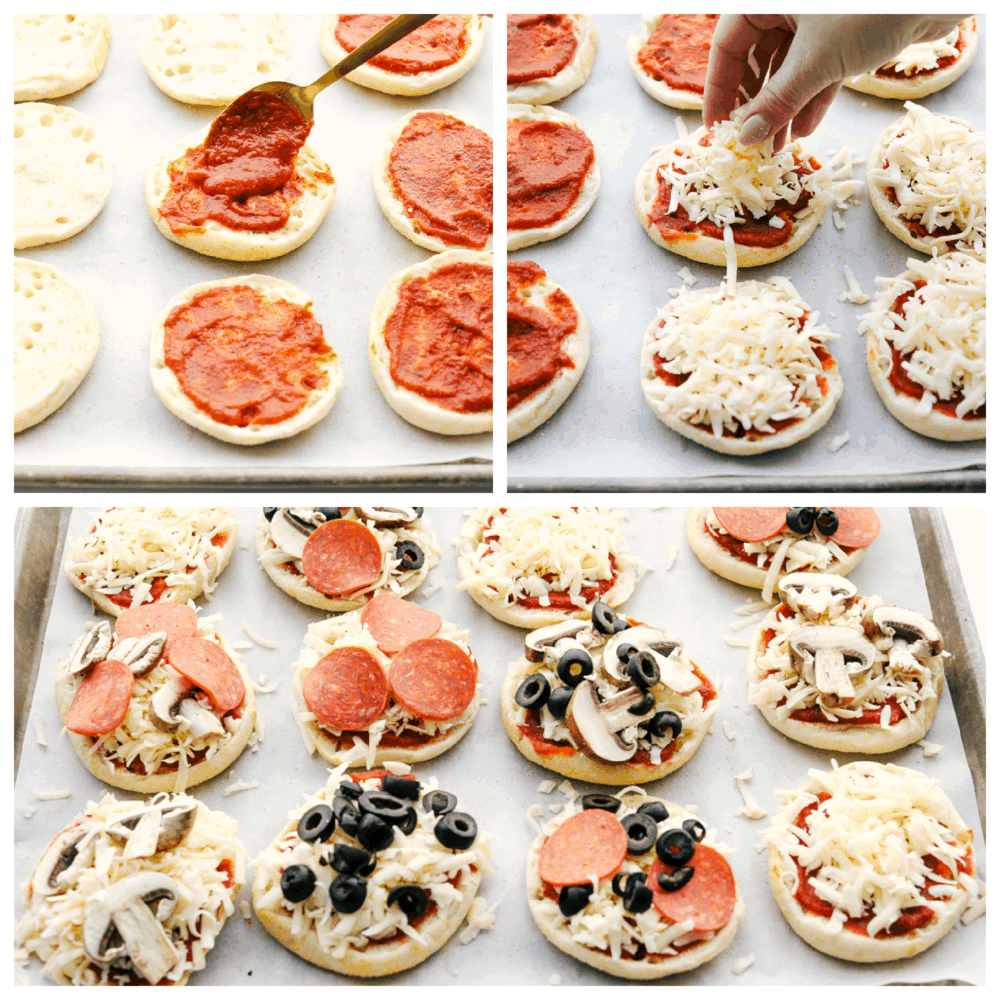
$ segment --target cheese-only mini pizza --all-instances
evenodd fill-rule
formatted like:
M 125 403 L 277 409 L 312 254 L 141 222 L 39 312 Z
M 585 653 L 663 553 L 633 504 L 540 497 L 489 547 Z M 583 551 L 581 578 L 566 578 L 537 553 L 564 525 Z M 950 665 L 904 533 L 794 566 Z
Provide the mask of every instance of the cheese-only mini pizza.
M 186 789 L 217 775 L 232 764 L 244 749 L 254 729 L 256 717 L 253 685 L 238 654 L 217 630 L 215 618 L 200 619 L 192 605 L 157 603 L 132 607 L 121 612 L 113 626 L 104 621 L 91 625 L 72 647 L 68 659 L 60 663 L 56 676 L 56 701 L 71 743 L 89 772 L 110 785 L 144 793 Z
M 472 908 L 485 866 L 489 864 L 489 839 L 470 814 L 459 811 L 455 794 L 438 789 L 436 779 L 418 779 L 402 764 L 391 769 L 356 773 L 345 779 L 344 767 L 333 770 L 326 786 L 288 814 L 288 822 L 255 862 L 253 904 L 261 923 L 283 946 L 317 966 L 353 977 L 388 976 L 423 962 L 446 943 Z
M 112 33 L 108 15 L 44 14 L 14 14 L 14 101 L 44 101 L 74 93 L 94 81 L 100 74 L 105 64 Z
M 434 612 L 390 594 L 378 594 L 361 609 L 310 625 L 292 678 L 296 717 L 309 753 L 317 751 L 332 764 L 372 767 L 389 759 L 408 763 L 433 758 L 453 746 L 471 728 L 480 704 L 479 667 L 467 641 L 469 633 Z
M 301 603 L 337 614 L 361 608 L 376 594 L 408 595 L 424 582 L 430 569 L 438 564 L 439 550 L 436 538 L 423 517 L 423 507 L 319 507 L 264 508 L 256 523 L 256 551 L 262 568 L 276 585 Z
M 780 260 L 805 244 L 832 202 L 843 208 L 861 185 L 852 179 L 851 152 L 845 148 L 825 166 L 820 164 L 799 139 L 773 153 L 773 139 L 747 147 L 737 141 L 742 122 L 729 119 L 716 123 L 710 131 L 704 127 L 661 148 L 643 165 L 635 184 L 635 204 L 640 223 L 655 243 L 677 254 L 698 261 L 729 267 L 728 279 L 735 281 L 735 268 L 761 265 Z
M 507 443 L 512 442 L 528 434 L 550 418 L 566 400 L 581 378 L 590 354 L 589 326 L 576 300 L 564 289 L 549 278 L 541 267 L 531 261 L 509 261 L 507 265 Z
M 147 802 L 117 799 L 108 793 L 97 803 L 89 802 L 86 809 L 53 838 L 23 890 L 25 911 L 15 930 L 16 956 L 26 962 L 33 954 L 44 963 L 43 973 L 58 986 L 186 985 L 192 972 L 202 969 L 235 906 L 234 899 L 244 883 L 245 848 L 237 838 L 237 822 L 221 811 L 213 811 L 186 794 L 159 795 Z
M 344 381 L 340 363 L 314 314 L 312 300 L 296 286 L 262 274 L 251 274 L 192 285 L 172 299 L 155 322 L 150 350 L 150 377 L 157 395 L 171 413 L 199 431 L 231 444 L 256 445 L 293 436 L 320 422 L 331 410 Z
M 238 522 L 232 508 L 116 507 L 101 511 L 85 533 L 70 545 L 63 568 L 70 582 L 104 612 L 117 616 L 124 610 L 155 602 L 186 603 L 204 594 L 209 599 L 219 576 L 228 564 L 235 547 Z
M 790 573 L 809 572 L 845 576 L 856 567 L 880 533 L 880 522 L 873 508 L 691 507 L 686 524 L 687 539 L 699 560 L 712 572 L 742 585 L 762 589 L 764 599 L 771 600 L 778 579 Z
M 581 222 L 593 205 L 600 186 L 601 174 L 593 144 L 571 115 L 548 107 L 523 104 L 508 104 L 507 112 L 507 249 L 514 250 L 553 239 L 564 234 Z
M 571 619 L 588 619 L 597 600 L 616 608 L 628 599 L 645 567 L 641 560 L 630 557 L 619 524 L 628 516 L 619 508 L 481 508 L 466 521 L 456 549 L 460 582 L 457 589 L 467 591 L 475 601 L 497 619 L 529 630 Z
M 475 65 L 481 53 L 485 37 L 484 17 L 474 14 L 440 14 L 348 74 L 345 78 L 356 84 L 385 93 L 406 96 L 418 96 L 433 92 L 457 81 Z M 332 14 L 325 17 L 320 30 L 320 47 L 327 62 L 332 67 L 388 24 L 395 15 L 383 14 Z
M 947 87 L 965 73 L 972 64 L 978 47 L 978 25 L 975 16 L 964 20 L 945 37 L 928 42 L 915 43 L 908 46 L 892 60 L 875 71 L 844 79 L 844 87 L 886 98 L 911 99 L 923 97 Z
M 670 429 L 712 450 L 735 455 L 750 455 L 788 447 L 812 435 L 829 420 L 844 388 L 837 363 L 825 344 L 838 336 L 824 324 L 817 323 L 810 308 L 787 278 L 775 277 L 768 281 L 741 281 L 731 293 L 724 282 L 713 288 L 684 290 L 660 310 L 644 334 L 640 370 L 643 392 L 652 410 Z
M 732 850 L 717 841 L 715 828 L 708 828 L 695 811 L 646 794 L 638 788 L 627 788 L 614 795 L 599 793 L 585 794 L 567 805 L 543 826 L 527 853 L 527 901 L 535 923 L 551 943 L 585 964 L 625 979 L 654 979 L 695 969 L 719 955 L 733 940 L 746 908 L 727 857 Z
M 793 930 L 810 946 L 833 957 L 860 963 L 884 962 L 913 957 L 933 945 L 954 926 L 963 910 L 978 893 L 973 834 L 936 781 L 912 769 L 860 760 L 828 771 L 809 769 L 810 781 L 797 789 L 778 793 L 785 801 L 767 833 L 771 887 L 779 908 Z
M 169 149 L 152 164 L 145 178 L 146 207 L 159 232 L 171 241 L 202 254 L 227 260 L 254 261 L 283 256 L 303 244 L 315 233 L 334 200 L 336 183 L 328 165 L 305 141 L 313 125 L 292 104 L 275 94 L 252 92 L 243 95 L 209 125 Z
M 960 119 L 934 113 L 907 100 L 907 114 L 884 130 L 877 139 L 868 160 L 868 188 L 872 205 L 890 233 L 909 246 L 927 254 L 959 250 L 986 262 L 986 134 Z
M 956 252 L 926 260 L 908 259 L 908 270 L 894 278 L 875 278 L 883 286 L 870 311 L 862 317 L 859 328 L 868 332 L 866 354 L 870 376 L 883 402 L 896 419 L 919 434 L 942 440 L 972 440 L 986 437 L 986 264 L 969 255 Z
M 685 110 L 701 110 L 711 44 L 719 14 L 648 14 L 642 16 L 638 33 L 629 37 L 627 49 L 630 66 L 638 82 L 650 96 L 668 106 Z
M 583 85 L 590 74 L 597 47 L 596 26 L 591 16 L 584 14 L 523 14 L 507 16 L 507 101 L 513 103 L 546 104 L 562 99 Z
M 754 631 L 747 663 L 750 704 L 756 705 L 770 725 L 787 736 L 809 746 L 854 753 L 885 753 L 905 747 L 924 737 L 933 722 L 944 679 L 942 636 L 934 623 L 916 611 L 885 604 L 880 597 L 859 595 L 853 583 L 835 574 L 800 572 L 784 576 L 777 585 L 780 601 Z
M 692 757 L 708 730 L 718 705 L 717 689 L 686 652 L 682 641 L 674 634 L 631 618 L 619 618 L 606 603 L 595 602 L 590 623 L 572 619 L 532 631 L 525 637 L 523 658 L 510 666 L 501 690 L 501 713 L 509 736 L 523 756 L 555 772 L 586 781 L 612 785 L 636 784 L 655 780 L 675 771 Z
M 466 120 L 444 110 L 418 110 L 405 116 L 392 127 L 375 160 L 373 178 L 377 201 L 387 219 L 398 232 L 419 246 L 439 252 L 457 248 L 492 251 L 493 158 L 491 136 Z
M 483 251 L 449 250 L 395 274 L 381 291 L 373 307 L 369 328 L 369 362 L 377 384 L 388 405 L 401 417 L 416 426 L 438 434 L 457 435 L 490 432 L 493 421 L 492 377 L 493 359 L 493 256 Z

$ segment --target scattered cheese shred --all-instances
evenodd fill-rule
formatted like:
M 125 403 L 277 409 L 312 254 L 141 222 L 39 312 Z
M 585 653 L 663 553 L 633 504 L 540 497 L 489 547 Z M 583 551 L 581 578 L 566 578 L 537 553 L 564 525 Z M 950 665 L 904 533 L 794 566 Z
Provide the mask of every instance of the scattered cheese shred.
M 672 569 L 676 561 L 678 553 L 678 548 L 675 544 L 669 547 L 664 569 L 668 570 Z
M 248 623 L 244 622 L 242 626 L 243 630 L 252 641 L 265 648 L 272 649 L 276 649 L 278 645 L 276 641 L 261 638 L 255 634 L 251 627 Z
M 751 640 L 747 638 L 733 637 L 726 637 L 725 642 L 729 645 L 735 647 L 740 647 L 749 648 L 751 644 Z
M 761 619 L 760 615 L 755 615 L 751 618 L 747 618 L 744 620 L 731 623 L 730 627 L 735 632 L 736 632 L 758 623 Z
M 25 805 L 20 807 L 20 811 L 22 815 L 26 818 L 30 819 L 34 814 L 38 810 L 36 806 L 29 805 Z
M 36 739 L 39 745 L 43 747 L 47 747 L 47 743 L 44 722 L 44 718 L 40 712 L 35 715 L 35 725 Z
M 727 720 L 723 720 L 722 723 L 723 730 L 726 738 L 733 742 L 736 738 L 736 735 Z
M 971 898 L 967 906 L 960 917 L 962 924 L 966 926 L 985 914 L 986 904 L 986 884 L 980 880 L 977 880 L 978 886 L 978 891 L 976 896 Z
M 748 769 L 736 776 L 736 783 L 745 804 L 737 809 L 735 813 L 738 816 L 745 816 L 752 820 L 759 820 L 767 817 L 768 813 L 756 801 L 746 786 L 752 778 L 752 769 Z
M 428 598 L 432 596 L 442 587 L 442 583 L 438 581 L 421 589 L 420 593 L 424 598 Z
M 846 299 L 854 304 L 865 304 L 870 301 L 870 297 L 864 293 L 853 272 L 849 266 L 845 265 L 844 270 L 849 289 Z M 843 301 L 845 296 L 841 295 L 840 300 Z
M 537 791 L 542 794 L 550 794 L 556 787 L 556 782 L 551 779 L 543 779 L 538 787 Z
M 770 608 L 772 602 L 761 600 L 756 601 L 748 601 L 747 604 L 740 606 L 735 609 L 734 613 L 738 615 L 749 615 Z
M 544 807 L 537 803 L 530 806 L 527 810 L 525 816 L 528 826 L 537 834 L 541 833 L 541 828 L 536 820 L 544 815 Z
M 236 641 L 231 643 L 233 649 L 239 652 L 248 651 L 254 649 L 254 644 L 251 642 L 244 641 Z
M 916 742 L 923 748 L 923 757 L 928 758 L 936 756 L 943 747 L 943 745 L 933 743 L 925 739 L 921 739 Z
M 733 973 L 736 975 L 740 975 L 755 962 L 755 958 L 754 952 L 738 959 L 733 968 Z
M 232 794 L 258 787 L 260 783 L 256 778 L 248 782 L 241 780 L 225 787 L 223 791 L 223 797 L 227 797 Z
M 466 919 L 467 925 L 460 934 L 458 939 L 463 945 L 471 942 L 483 931 L 491 930 L 494 925 L 496 912 L 499 905 L 499 901 L 488 908 L 486 901 L 478 895 L 474 900 Z
M 848 431 L 840 435 L 834 437 L 828 445 L 828 452 L 835 453 L 838 451 L 850 441 L 850 432 Z
M 68 789 L 55 791 L 40 791 L 32 789 L 31 794 L 41 801 L 47 801 L 70 798 L 73 795 L 72 790 Z

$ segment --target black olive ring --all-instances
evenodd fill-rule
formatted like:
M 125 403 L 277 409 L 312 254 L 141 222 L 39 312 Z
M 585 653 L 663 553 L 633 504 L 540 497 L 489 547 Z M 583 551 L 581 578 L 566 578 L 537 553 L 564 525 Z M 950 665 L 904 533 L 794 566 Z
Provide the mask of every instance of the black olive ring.
M 585 908 L 593 891 L 591 884 L 579 885 L 566 886 L 561 889 L 559 896 L 559 910 L 565 916 L 572 916 Z
M 664 864 L 674 867 L 685 865 L 693 856 L 695 848 L 695 840 L 685 829 L 673 829 L 662 834 L 656 842 L 656 854 Z
M 302 841 L 309 842 L 326 842 L 334 832 L 337 821 L 332 809 L 327 805 L 321 803 L 307 810 L 300 819 L 297 828 L 297 834 Z
M 584 810 L 593 809 L 599 809 L 615 814 L 621 806 L 621 801 L 614 796 L 604 793 L 586 793 L 581 798 L 581 805 Z
M 523 680 L 515 692 L 514 701 L 520 706 L 526 709 L 539 708 L 548 701 L 551 689 L 548 681 L 540 672 L 530 675 Z
M 607 603 L 600 601 L 596 601 L 593 606 L 591 615 L 593 627 L 600 633 L 606 635 L 612 635 L 615 631 L 614 625 L 618 619 L 612 608 Z
M 401 910 L 411 922 L 420 918 L 426 911 L 428 904 L 428 897 L 425 889 L 416 885 L 407 884 L 394 887 L 388 894 L 387 901 L 389 906 L 398 905 Z
M 622 822 L 627 838 L 627 852 L 632 855 L 638 855 L 645 854 L 653 848 L 657 838 L 657 822 L 650 814 L 637 811 Z
M 667 892 L 679 891 L 690 880 L 694 873 L 694 868 L 690 866 L 683 866 L 670 873 L 662 872 L 656 877 L 660 888 Z
M 559 659 L 556 670 L 559 677 L 565 684 L 574 688 L 593 672 L 593 662 L 591 657 L 584 649 L 568 649 Z
M 395 556 L 399 560 L 401 569 L 408 571 L 421 569 L 424 563 L 424 553 L 416 542 L 408 540 L 404 540 L 397 543 L 395 547 Z
M 478 832 L 477 825 L 473 817 L 465 813 L 449 812 L 438 821 L 434 829 L 435 836 L 444 847 L 451 849 L 466 850 L 474 843 Z
M 703 823 L 699 820 L 695 818 L 691 818 L 683 821 L 682 828 L 689 833 L 696 842 L 701 842 L 704 838 L 707 832 Z

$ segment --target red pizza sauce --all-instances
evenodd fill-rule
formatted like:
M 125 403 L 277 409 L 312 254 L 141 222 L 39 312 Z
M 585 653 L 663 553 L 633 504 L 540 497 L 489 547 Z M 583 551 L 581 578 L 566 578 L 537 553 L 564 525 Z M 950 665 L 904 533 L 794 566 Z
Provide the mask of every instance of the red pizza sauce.
M 507 263 L 507 407 L 508 411 L 551 383 L 562 368 L 576 368 L 573 361 L 564 351 L 562 345 L 564 339 L 576 331 L 578 322 L 577 313 L 568 295 L 560 288 L 545 297 L 545 310 L 530 304 L 518 292 L 519 288 L 545 278 L 545 272 L 536 264 L 527 260 Z
M 614 586 L 617 579 L 616 561 L 614 555 L 609 555 L 611 574 L 609 578 L 600 581 L 590 586 L 581 587 L 578 596 L 583 598 L 588 605 L 601 597 Z M 548 591 L 548 607 L 564 610 L 580 610 L 579 605 L 573 602 L 569 593 L 565 591 Z M 542 608 L 541 598 L 537 596 L 523 596 L 518 598 L 516 602 L 519 606 L 531 608 Z M 555 579 L 554 574 L 549 574 L 543 577 L 548 583 Z
M 507 122 L 507 225 L 509 230 L 526 230 L 551 225 L 563 217 L 576 201 L 594 159 L 594 146 L 584 132 L 577 127 L 552 121 L 530 120 Z
M 390 356 L 390 374 L 394 382 L 422 396 L 438 406 L 455 412 L 474 413 L 492 409 L 492 269 L 487 263 L 457 262 L 440 267 L 427 277 L 410 278 L 401 285 L 395 307 L 385 326 L 385 338 Z
M 959 236 L 965 229 L 956 222 L 946 229 L 936 226 L 930 231 L 917 219 L 912 219 L 898 213 L 895 218 L 906 227 L 915 238 L 922 239 L 932 235 L 936 238 L 952 235 Z M 894 207 L 899 207 L 899 201 L 894 187 L 886 187 L 881 189 L 883 194 Z M 949 250 L 954 250 L 959 247 L 959 240 L 950 240 L 945 242 Z M 883 169 L 888 169 L 888 161 L 883 159 Z M 970 234 L 967 238 L 971 242 L 975 234 Z
M 414 74 L 439 70 L 455 64 L 465 54 L 470 41 L 464 16 L 456 14 L 440 14 L 369 60 L 366 65 L 391 73 Z M 395 15 L 371 14 L 340 14 L 334 34 L 343 51 L 351 52 L 389 23 Z
M 292 104 L 276 95 L 251 91 L 237 99 L 212 125 L 206 141 L 169 166 L 170 187 L 160 213 L 174 234 L 205 225 L 209 220 L 236 231 L 274 232 L 288 224 L 291 205 L 301 196 L 306 182 L 294 173 L 294 162 L 312 127 Z M 328 172 L 318 174 L 319 179 L 333 181 Z
M 757 566 L 758 555 L 747 552 L 743 541 L 729 534 L 720 534 L 712 531 L 706 522 L 703 529 L 712 536 L 714 541 L 735 557 L 744 562 Z M 772 558 L 772 553 L 766 552 L 763 566 L 758 568 L 766 569 Z M 840 546 L 843 552 L 848 555 L 855 551 L 857 547 Z M 789 612 L 786 616 L 780 613 L 780 608 L 786 606 L 782 605 L 779 609 L 779 617 L 788 617 L 791 613 L 790 609 L 785 609 Z
M 283 300 L 270 301 L 250 286 L 238 285 L 207 289 L 195 295 L 191 301 L 174 308 L 164 323 L 164 358 L 190 401 L 217 423 L 242 427 L 280 423 L 300 412 L 311 392 L 324 386 L 329 378 L 322 365 L 334 355 L 309 309 Z
M 570 63 L 577 49 L 577 42 L 572 15 L 566 14 L 507 15 L 507 84 L 512 85 L 555 76 Z
M 636 54 L 638 62 L 648 75 L 674 89 L 703 94 L 712 39 L 719 15 L 666 15 L 661 15 L 655 30 Z
M 957 61 L 966 45 L 964 30 L 960 30 L 959 35 L 954 47 L 958 50 L 959 55 L 939 56 L 935 66 L 927 69 L 913 70 L 909 72 L 895 70 L 895 61 L 877 69 L 874 75 L 878 77 L 907 80 L 937 72 L 947 68 Z
M 415 115 L 407 124 L 390 152 L 388 174 L 394 193 L 403 202 L 408 216 L 421 232 L 455 246 L 482 250 L 492 232 L 493 167 L 491 138 L 485 133 L 453 116 L 434 112 Z
M 143 604 L 156 603 L 167 588 L 164 577 L 157 577 L 151 582 L 149 595 Z M 111 603 L 124 609 L 129 609 L 132 605 L 133 598 L 131 589 L 126 589 L 116 594 L 111 594 L 105 595 Z
M 864 709 L 860 716 L 844 719 L 836 719 L 831 721 L 824 713 L 820 705 L 817 703 L 809 707 L 791 711 L 790 718 L 807 723 L 846 726 L 880 726 L 882 706 L 871 709 Z M 897 724 L 905 717 L 905 713 L 895 697 L 890 697 L 882 704 L 891 706 L 890 726 Z M 776 707 L 785 703 L 784 698 Z

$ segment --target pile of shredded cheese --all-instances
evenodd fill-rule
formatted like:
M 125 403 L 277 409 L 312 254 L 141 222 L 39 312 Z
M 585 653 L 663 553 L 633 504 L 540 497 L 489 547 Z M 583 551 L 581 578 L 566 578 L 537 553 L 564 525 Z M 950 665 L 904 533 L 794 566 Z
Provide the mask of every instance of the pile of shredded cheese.
M 901 72 L 910 77 L 915 73 L 936 68 L 940 59 L 959 56 L 960 52 L 957 46 L 961 29 L 966 22 L 963 22 L 944 37 L 930 42 L 914 43 L 908 46 L 891 61 L 883 66 L 882 70 Z

